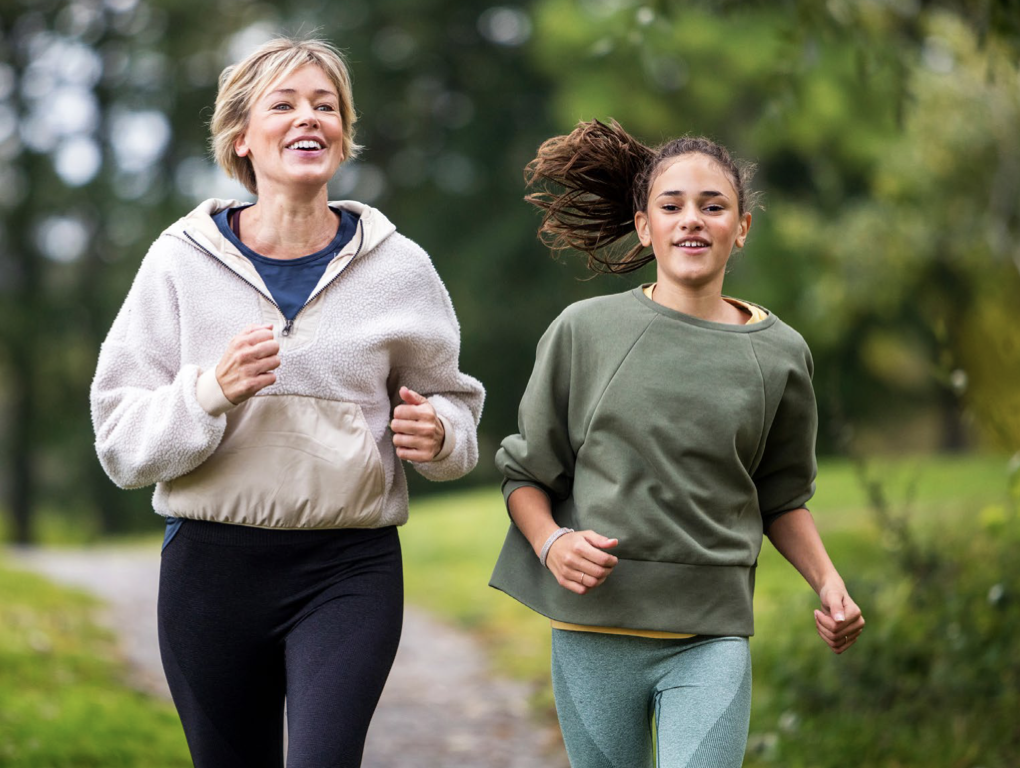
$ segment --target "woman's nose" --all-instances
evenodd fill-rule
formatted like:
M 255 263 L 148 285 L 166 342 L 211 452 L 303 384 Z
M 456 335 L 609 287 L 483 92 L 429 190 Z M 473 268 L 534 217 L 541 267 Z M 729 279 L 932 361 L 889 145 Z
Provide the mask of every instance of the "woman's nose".
M 296 121 L 298 125 L 318 126 L 318 115 L 316 111 L 310 107 L 302 107 L 298 108 L 296 116 Z

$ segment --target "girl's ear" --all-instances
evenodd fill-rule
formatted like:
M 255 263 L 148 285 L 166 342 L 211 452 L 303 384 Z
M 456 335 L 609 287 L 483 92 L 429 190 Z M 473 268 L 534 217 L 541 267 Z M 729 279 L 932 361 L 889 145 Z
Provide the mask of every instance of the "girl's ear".
M 635 215 L 635 227 L 639 240 L 644 247 L 651 246 L 651 236 L 648 215 L 643 211 L 638 211 Z
M 752 217 L 750 212 L 746 212 L 742 217 L 735 242 L 736 248 L 743 248 L 746 241 L 751 224 Z

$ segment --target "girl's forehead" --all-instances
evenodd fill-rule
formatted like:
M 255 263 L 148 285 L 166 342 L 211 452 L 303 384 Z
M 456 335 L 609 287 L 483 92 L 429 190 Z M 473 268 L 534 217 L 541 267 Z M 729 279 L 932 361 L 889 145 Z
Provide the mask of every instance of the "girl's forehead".
M 655 195 L 667 189 L 685 192 L 698 192 L 708 189 L 736 196 L 736 190 L 731 175 L 716 159 L 701 153 L 689 153 L 662 160 L 649 190 Z

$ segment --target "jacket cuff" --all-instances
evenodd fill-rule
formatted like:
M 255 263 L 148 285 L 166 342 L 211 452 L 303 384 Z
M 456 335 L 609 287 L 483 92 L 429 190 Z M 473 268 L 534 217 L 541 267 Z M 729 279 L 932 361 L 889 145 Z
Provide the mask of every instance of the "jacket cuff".
M 440 461 L 451 455 L 456 446 L 456 436 L 450 421 L 442 415 L 437 412 L 437 416 L 444 428 L 444 442 L 438 454 L 431 461 Z
M 197 380 L 196 396 L 199 403 L 210 416 L 219 416 L 237 406 L 228 400 L 224 394 L 215 375 L 215 369 L 210 369 L 200 374 Z

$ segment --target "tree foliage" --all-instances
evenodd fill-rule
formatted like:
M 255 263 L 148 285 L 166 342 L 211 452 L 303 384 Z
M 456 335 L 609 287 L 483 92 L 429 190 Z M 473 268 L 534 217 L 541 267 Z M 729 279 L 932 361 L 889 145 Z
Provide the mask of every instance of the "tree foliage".
M 710 3 L 547 0 L 539 6 L 535 51 L 537 60 L 556 82 L 555 113 L 563 128 L 578 119 L 614 117 L 649 142 L 684 133 L 706 133 L 758 163 L 768 209 L 756 215 L 746 254 L 737 258 L 726 289 L 767 305 L 805 333 L 816 355 L 816 379 L 825 423 L 882 424 L 893 418 L 902 426 L 913 414 L 943 414 L 942 445 L 955 448 L 965 443 L 956 396 L 966 389 L 969 417 L 980 421 L 986 434 L 1014 451 L 1020 446 L 1020 431 L 1003 420 L 1003 394 L 988 375 L 994 370 L 1020 375 L 1016 327 L 990 319 L 1003 316 L 1018 286 L 1017 231 L 1020 221 L 1017 66 L 1020 43 L 1013 3 L 751 2 Z M 823 433 L 823 446 L 839 443 Z
M 565 304 L 588 295 L 621 290 L 652 274 L 587 281 L 580 261 L 551 259 L 534 235 L 539 216 L 523 202 L 522 169 L 542 140 L 585 119 L 615 117 L 649 143 L 684 132 L 708 133 L 759 164 L 768 209 L 756 216 L 748 251 L 735 259 L 728 291 L 765 304 L 807 334 L 818 361 L 816 382 L 826 415 L 868 425 L 940 410 L 956 428 L 956 394 L 963 391 L 972 414 L 1008 447 L 1019 444 L 1015 390 L 1003 385 L 1020 372 L 1020 345 L 1008 319 L 1017 278 L 1017 33 L 1016 2 L 733 1 L 535 0 L 501 4 L 397 0 L 277 0 L 0 0 L 0 297 L 6 310 L 0 336 L 0 483 L 17 539 L 28 539 L 32 513 L 55 506 L 109 530 L 148 523 L 146 491 L 125 494 L 108 483 L 93 456 L 86 393 L 100 344 L 148 245 L 165 226 L 205 197 L 248 197 L 212 168 L 205 144 L 219 70 L 274 33 L 316 31 L 349 52 L 364 155 L 341 169 L 332 194 L 374 203 L 431 253 L 456 305 L 463 330 L 462 366 L 489 387 L 476 480 L 492 480 L 491 454 L 511 430 L 540 332 Z

